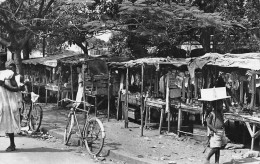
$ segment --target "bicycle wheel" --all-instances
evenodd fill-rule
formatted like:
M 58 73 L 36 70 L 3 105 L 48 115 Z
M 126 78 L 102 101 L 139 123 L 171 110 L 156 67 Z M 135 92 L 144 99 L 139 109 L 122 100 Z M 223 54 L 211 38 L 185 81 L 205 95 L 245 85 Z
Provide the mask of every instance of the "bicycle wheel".
M 38 104 L 34 104 L 33 108 L 30 113 L 29 121 L 29 125 L 30 129 L 34 132 L 37 132 L 39 129 L 40 128 L 43 116 L 43 112 L 41 106 Z
M 102 149 L 104 144 L 105 134 L 104 128 L 102 122 L 97 118 L 91 118 L 87 124 L 84 133 L 84 139 L 85 145 L 89 154 L 96 156 L 100 153 Z
M 64 139 L 64 144 L 67 145 L 71 137 L 72 133 L 72 129 L 74 125 L 74 115 L 72 114 L 70 114 L 68 118 L 66 128 L 65 126 Z
M 31 105 L 29 103 L 23 102 L 22 103 L 22 108 L 19 110 L 20 114 L 20 123 L 21 127 L 24 127 L 29 126 L 28 119 L 29 118 L 28 115 Z

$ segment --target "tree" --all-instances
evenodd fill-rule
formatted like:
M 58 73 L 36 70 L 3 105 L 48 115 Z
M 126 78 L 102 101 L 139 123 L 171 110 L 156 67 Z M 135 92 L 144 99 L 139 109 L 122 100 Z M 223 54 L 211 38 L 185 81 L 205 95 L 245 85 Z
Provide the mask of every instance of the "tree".
M 44 35 L 43 31 L 48 30 L 46 22 L 51 22 L 48 18 L 49 14 L 51 14 L 54 9 L 59 3 L 52 0 L 42 0 L 38 1 L 34 0 L 7 0 L 0 4 L 0 25 L 3 29 L 3 33 L 0 38 L 0 43 L 4 45 L 14 54 L 14 58 L 19 72 L 21 71 L 21 50 L 28 48 L 29 44 L 29 39 L 34 35 Z
M 19 71 L 21 70 L 21 51 L 29 52 L 33 45 L 35 45 L 35 38 L 48 38 L 59 46 L 62 42 L 69 41 L 70 43 L 77 44 L 87 54 L 88 48 L 87 50 L 88 44 L 85 39 L 91 38 L 96 34 L 103 32 L 107 29 L 106 23 L 109 17 L 113 16 L 113 10 L 114 5 L 110 2 L 95 0 L 97 1 L 84 1 L 82 4 L 81 1 L 71 1 L 49 0 L 7 0 L 0 4 L 0 25 L 3 29 L 3 34 L 0 38 L 0 43 L 4 45 L 12 52 Z
M 185 2 L 186 1 L 147 1 L 139 0 L 137 1 L 124 1 L 120 6 L 119 10 L 120 12 L 119 25 L 117 29 L 129 36 L 134 35 L 140 35 L 145 36 L 151 40 L 147 43 L 154 46 L 157 46 L 162 43 L 169 42 L 173 45 L 180 45 L 184 42 L 193 40 L 201 43 L 205 52 L 216 51 L 220 49 L 225 52 L 229 52 L 231 47 L 234 47 L 234 43 L 238 42 L 240 43 L 250 43 L 248 46 L 256 45 L 259 34 L 259 16 L 259 2 L 255 1 L 239 1 L 233 0 L 229 1 L 221 0 L 197 0 Z M 215 47 L 211 48 L 212 40 Z

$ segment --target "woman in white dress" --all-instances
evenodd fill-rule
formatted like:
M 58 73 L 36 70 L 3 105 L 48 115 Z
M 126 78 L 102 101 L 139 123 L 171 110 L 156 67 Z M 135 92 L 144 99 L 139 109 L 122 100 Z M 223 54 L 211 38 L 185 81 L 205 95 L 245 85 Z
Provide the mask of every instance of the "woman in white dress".
M 14 133 L 20 133 L 21 128 L 20 127 L 20 116 L 18 108 L 17 95 L 17 93 L 16 93 L 19 89 L 16 83 L 15 78 L 15 65 L 13 61 L 7 61 L 5 65 L 6 66 L 6 70 L 0 71 L 0 123 L 0 132 L 3 133 L 1 132 L 7 133 L 10 139 L 10 146 L 5 150 L 8 151 L 13 151 L 17 148 L 15 148 L 14 137 Z

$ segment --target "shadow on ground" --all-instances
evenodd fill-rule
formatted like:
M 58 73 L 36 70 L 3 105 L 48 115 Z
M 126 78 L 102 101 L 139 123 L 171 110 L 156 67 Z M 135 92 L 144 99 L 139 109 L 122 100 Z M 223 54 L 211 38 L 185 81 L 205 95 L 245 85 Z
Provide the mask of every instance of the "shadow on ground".
M 13 152 L 15 153 L 30 152 L 71 152 L 72 150 L 73 149 L 68 149 L 64 150 L 60 149 L 47 148 L 40 147 L 36 148 L 24 148 L 24 149 L 22 148 L 16 149 L 17 150 Z M 7 151 L 3 150 L 1 151 L 0 152 L 1 153 L 11 153 L 9 152 L 5 152 Z
M 260 163 L 260 159 L 250 158 L 244 158 L 246 159 L 241 159 L 231 160 L 233 161 L 222 163 L 225 164 L 250 164 L 248 163 L 253 164 L 259 164 Z

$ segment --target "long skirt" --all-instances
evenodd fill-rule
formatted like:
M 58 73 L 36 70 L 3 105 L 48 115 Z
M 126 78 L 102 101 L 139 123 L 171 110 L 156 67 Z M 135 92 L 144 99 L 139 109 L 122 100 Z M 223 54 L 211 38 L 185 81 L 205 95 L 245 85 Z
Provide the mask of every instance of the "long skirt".
M 18 93 L 9 91 L 3 87 L 1 85 L 0 88 L 0 133 L 18 133 L 21 131 L 20 122 L 20 115 L 18 107 L 17 94 Z

